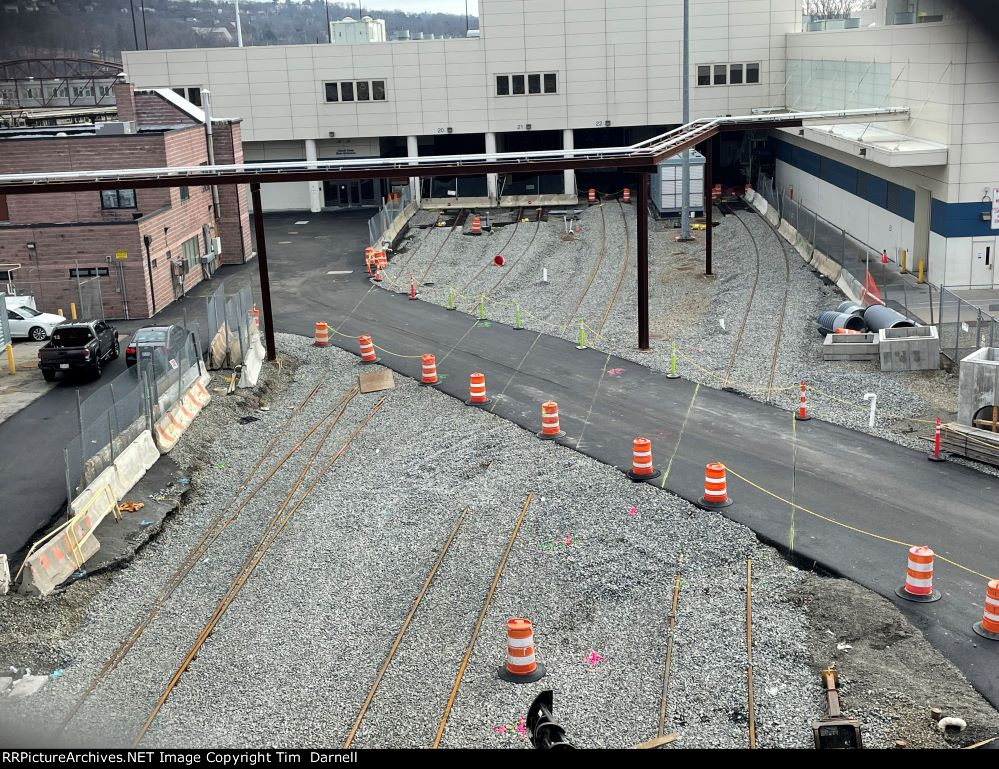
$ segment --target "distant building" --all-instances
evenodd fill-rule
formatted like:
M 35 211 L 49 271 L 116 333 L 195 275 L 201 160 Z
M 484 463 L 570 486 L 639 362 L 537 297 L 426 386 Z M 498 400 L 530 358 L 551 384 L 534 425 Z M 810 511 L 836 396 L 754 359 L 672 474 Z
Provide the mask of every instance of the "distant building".
M 104 314 L 110 318 L 148 318 L 205 279 L 210 279 L 219 263 L 242 263 L 252 255 L 246 193 L 244 186 L 219 186 L 219 204 L 216 209 L 211 186 L 196 186 L 167 189 L 119 189 L 96 192 L 0 196 L 0 265 L 19 267 L 11 275 L 19 292 L 33 294 L 40 309 L 67 308 L 77 297 L 77 279 L 97 280 Z M 132 84 L 120 83 L 114 87 L 120 121 L 88 125 L 0 130 L 0 174 L 107 168 L 193 166 L 208 164 L 204 112 L 169 89 L 134 90 Z M 243 160 L 239 120 L 217 119 L 212 122 L 216 163 L 239 163 Z
M 226 44 L 231 44 L 234 38 L 227 28 L 223 27 L 192 27 L 193 31 L 200 36 L 207 39 L 212 42 Z
M 347 16 L 341 21 L 330 22 L 330 39 L 333 44 L 353 44 L 386 42 L 386 31 L 384 19 L 374 19 L 369 16 L 365 16 L 359 21 Z

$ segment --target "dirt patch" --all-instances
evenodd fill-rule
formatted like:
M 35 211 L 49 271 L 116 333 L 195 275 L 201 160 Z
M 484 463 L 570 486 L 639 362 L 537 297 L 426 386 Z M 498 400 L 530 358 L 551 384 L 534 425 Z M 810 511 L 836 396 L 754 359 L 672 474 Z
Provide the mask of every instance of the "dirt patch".
M 791 596 L 804 610 L 810 631 L 804 642 L 817 674 L 833 662 L 839 671 L 842 711 L 863 721 L 865 746 L 889 746 L 902 739 L 912 748 L 960 747 L 999 735 L 999 713 L 969 685 L 960 671 L 943 657 L 891 602 L 851 581 L 808 574 L 801 588 Z M 931 708 L 940 708 L 945 716 L 957 716 L 969 724 L 965 732 L 942 735 L 931 717 Z

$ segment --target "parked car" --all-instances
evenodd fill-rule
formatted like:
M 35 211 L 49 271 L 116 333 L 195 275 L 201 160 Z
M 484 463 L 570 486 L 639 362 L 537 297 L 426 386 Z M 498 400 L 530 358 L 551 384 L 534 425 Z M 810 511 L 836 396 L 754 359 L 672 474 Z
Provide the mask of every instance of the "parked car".
M 103 320 L 63 322 L 53 330 L 50 341 L 38 351 L 38 366 L 41 370 L 46 381 L 54 381 L 57 373 L 66 373 L 83 370 L 88 371 L 96 377 L 101 377 L 103 361 L 116 359 L 120 353 L 117 329 L 104 321 Z
M 162 371 L 168 363 L 169 359 L 177 357 L 178 351 L 182 350 L 187 337 L 190 333 L 187 329 L 174 325 L 164 326 L 144 326 L 136 331 L 126 345 L 126 365 L 130 367 L 141 361 L 151 361 L 155 367 L 157 371 Z
M 25 305 L 23 306 L 8 307 L 7 312 L 11 337 L 15 339 L 22 338 L 37 341 L 45 341 L 52 333 L 54 328 L 67 320 L 64 316 L 48 313 L 42 313 Z

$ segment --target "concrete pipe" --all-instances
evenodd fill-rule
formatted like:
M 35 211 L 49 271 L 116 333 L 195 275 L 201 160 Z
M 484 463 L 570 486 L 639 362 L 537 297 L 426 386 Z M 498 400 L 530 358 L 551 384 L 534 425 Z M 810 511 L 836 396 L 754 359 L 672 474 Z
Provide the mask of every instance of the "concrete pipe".
M 837 312 L 860 316 L 863 316 L 865 308 L 861 305 L 849 300 L 840 303 L 836 309 Z
M 863 318 L 846 313 L 842 313 L 835 311 L 827 311 L 817 315 L 817 321 L 820 334 L 823 336 L 833 333 L 838 329 L 844 329 L 856 331 L 865 331 L 865 326 Z
M 864 321 L 870 331 L 875 332 L 885 329 L 904 327 L 915 327 L 917 324 L 895 311 L 883 305 L 872 305 L 864 312 Z

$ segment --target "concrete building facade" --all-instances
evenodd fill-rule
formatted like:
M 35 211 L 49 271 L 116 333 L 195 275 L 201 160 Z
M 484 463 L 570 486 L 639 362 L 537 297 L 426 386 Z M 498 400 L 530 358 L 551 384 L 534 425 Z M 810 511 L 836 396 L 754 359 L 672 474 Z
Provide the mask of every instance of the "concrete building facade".
M 682 122 L 682 0 L 481 0 L 479 38 L 376 43 L 125 52 L 125 70 L 140 87 L 210 87 L 222 113 L 242 116 L 245 158 L 256 161 L 305 161 L 318 158 L 430 155 L 529 149 L 550 150 L 629 144 Z M 799 0 L 708 0 L 690 3 L 690 117 L 749 114 L 754 110 L 911 107 L 909 122 L 774 131 L 769 136 L 778 186 L 877 250 L 907 250 L 913 265 L 923 259 L 931 282 L 957 287 L 999 285 L 995 235 L 985 219 L 999 175 L 993 126 L 999 118 L 999 57 L 981 32 L 964 18 L 953 0 L 906 2 L 878 0 L 856 19 L 818 22 L 801 17 Z M 479 205 L 504 201 L 567 202 L 577 195 L 575 174 L 535 178 L 500 177 L 411 180 L 415 190 L 430 205 Z M 310 210 L 376 203 L 401 180 L 264 185 L 264 208 Z
M 148 318 L 210 276 L 220 263 L 242 263 L 252 254 L 245 190 L 232 186 L 219 188 L 219 206 L 215 205 L 211 186 L 169 189 L 126 189 L 92 192 L 0 196 L 0 266 L 22 293 L 33 293 L 40 309 L 68 308 L 78 298 L 78 278 L 99 281 L 103 316 L 110 318 Z M 196 108 L 173 93 L 135 93 L 129 83 L 115 86 L 121 123 L 50 129 L 15 129 L 0 132 L 0 173 L 34 173 L 50 171 L 153 166 L 195 166 L 209 163 L 205 127 Z M 242 162 L 238 121 L 215 121 L 214 128 L 216 162 Z

